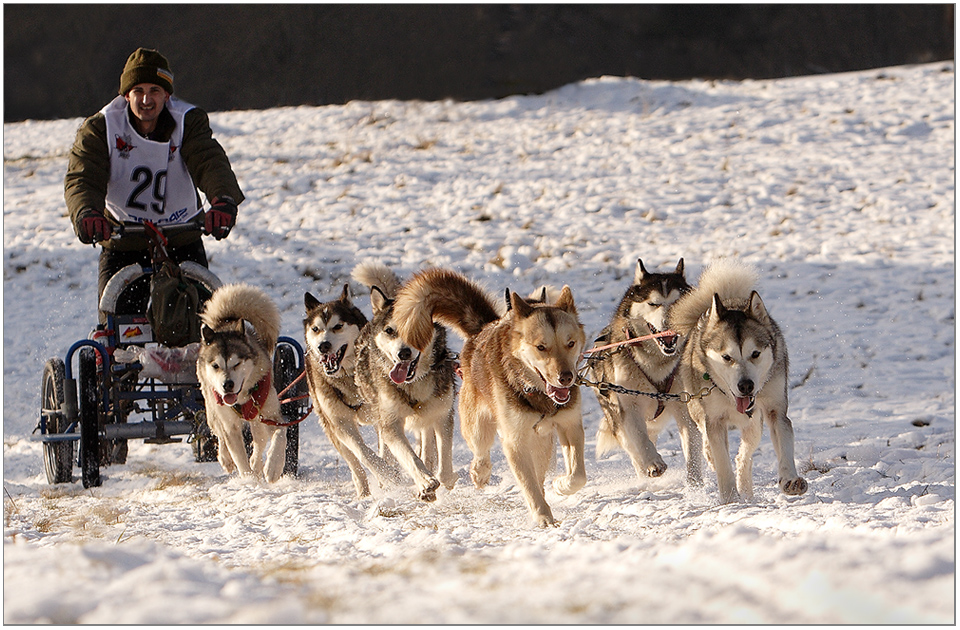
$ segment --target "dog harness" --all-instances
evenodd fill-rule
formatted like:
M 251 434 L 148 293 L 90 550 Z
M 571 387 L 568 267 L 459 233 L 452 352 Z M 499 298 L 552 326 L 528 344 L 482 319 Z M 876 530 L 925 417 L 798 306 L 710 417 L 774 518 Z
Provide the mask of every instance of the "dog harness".
M 667 394 L 671 389 L 680 364 L 679 361 L 669 375 L 663 381 L 657 382 L 652 379 L 644 370 L 640 364 L 634 357 L 632 353 L 628 353 L 634 364 L 641 373 L 654 387 L 659 394 Z M 657 398 L 657 408 L 652 420 L 657 418 L 665 411 L 665 403 L 663 398 Z M 629 336 L 635 338 L 640 337 L 629 327 L 624 330 Z

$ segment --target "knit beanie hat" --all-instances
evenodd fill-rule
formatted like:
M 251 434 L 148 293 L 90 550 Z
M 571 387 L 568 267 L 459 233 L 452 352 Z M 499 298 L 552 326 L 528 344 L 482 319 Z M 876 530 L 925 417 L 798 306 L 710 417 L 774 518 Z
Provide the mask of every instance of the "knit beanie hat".
M 120 79 L 120 94 L 125 95 L 135 86 L 141 83 L 149 83 L 158 85 L 169 93 L 173 94 L 173 82 L 174 76 L 165 57 L 155 50 L 139 48 L 129 56 Z

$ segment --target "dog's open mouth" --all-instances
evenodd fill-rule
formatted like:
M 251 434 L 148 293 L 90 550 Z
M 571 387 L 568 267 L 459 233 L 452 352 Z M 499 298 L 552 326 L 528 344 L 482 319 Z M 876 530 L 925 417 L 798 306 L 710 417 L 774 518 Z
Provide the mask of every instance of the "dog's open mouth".
M 228 406 L 232 406 L 236 404 L 238 399 L 238 394 L 234 393 L 224 393 L 222 397 L 224 404 Z
M 752 412 L 754 407 L 755 401 L 754 397 L 741 397 L 735 397 L 736 404 L 738 412 L 742 414 L 748 414 Z
M 324 354 L 320 357 L 320 360 L 324 370 L 327 375 L 333 375 L 338 372 L 340 368 L 347 349 L 347 344 L 344 344 L 338 351 Z
M 545 390 L 545 394 L 559 406 L 563 405 L 570 401 L 571 395 L 571 387 L 557 387 L 549 383 L 537 369 L 538 375 L 544 383 Z
M 559 388 L 545 382 L 546 388 L 546 394 L 558 405 L 563 405 L 570 401 L 571 396 L 570 392 L 571 392 L 570 388 Z
M 419 354 L 414 359 L 406 361 L 401 361 L 395 364 L 389 374 L 391 381 L 398 385 L 413 381 L 415 377 L 420 356 Z
M 656 337 L 655 339 L 664 355 L 669 356 L 676 354 L 679 336 L 671 332 L 671 334 Z M 671 331 L 663 331 L 659 330 L 648 322 L 647 325 L 652 334 L 658 334 Z

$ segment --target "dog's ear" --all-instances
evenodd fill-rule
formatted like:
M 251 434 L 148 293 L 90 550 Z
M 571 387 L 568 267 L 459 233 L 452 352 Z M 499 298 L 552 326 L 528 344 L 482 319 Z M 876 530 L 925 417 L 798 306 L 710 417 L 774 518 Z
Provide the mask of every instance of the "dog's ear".
M 754 319 L 762 323 L 765 323 L 769 321 L 769 316 L 764 304 L 756 291 L 752 291 L 747 311 Z
M 554 306 L 577 317 L 577 312 L 572 291 L 568 285 L 565 284 L 556 303 Z
M 377 286 L 371 286 L 371 304 L 374 314 L 379 313 L 384 308 L 388 306 L 391 302 L 390 298 Z
M 635 273 L 633 284 L 637 285 L 641 284 L 643 279 L 648 273 L 643 264 L 641 259 L 638 258 Z
M 200 329 L 202 344 L 208 345 L 212 343 L 215 337 L 215 333 L 212 328 L 211 328 L 205 324 L 201 324 L 201 329 Z
M 544 304 L 548 303 L 547 302 L 547 287 L 548 286 L 544 285 L 541 288 L 541 294 L 539 298 L 539 301 Z
M 243 335 L 246 333 L 246 326 L 247 322 L 242 319 L 237 319 L 231 321 L 228 325 L 224 327 L 224 332 L 232 332 Z
M 710 312 L 709 313 L 709 319 L 712 324 L 719 322 L 720 318 L 724 315 L 727 309 L 723 305 L 719 294 L 715 293 L 713 299 Z
M 505 290 L 504 297 L 506 308 L 506 312 L 508 312 L 512 309 L 511 292 L 508 286 Z
M 349 284 L 345 283 L 342 290 L 341 294 L 338 298 L 340 302 L 346 303 L 350 303 L 350 295 Z
M 312 310 L 321 304 L 319 300 L 307 291 L 304 295 L 304 301 L 305 307 L 308 312 Z
M 678 262 L 677 266 L 674 273 L 684 276 L 684 261 L 682 257 L 681 257 Z
M 533 312 L 534 308 L 515 292 L 511 292 L 509 302 L 512 306 L 512 310 L 515 311 L 517 317 L 522 319 L 528 317 Z

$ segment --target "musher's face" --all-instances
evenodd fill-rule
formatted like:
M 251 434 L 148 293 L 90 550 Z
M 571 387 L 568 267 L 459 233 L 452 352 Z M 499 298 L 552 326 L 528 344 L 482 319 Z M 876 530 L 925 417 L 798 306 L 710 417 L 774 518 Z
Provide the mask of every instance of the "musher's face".
M 141 122 L 143 127 L 152 129 L 170 96 L 168 92 L 158 84 L 142 83 L 134 86 L 125 96 L 131 110 L 136 118 Z

